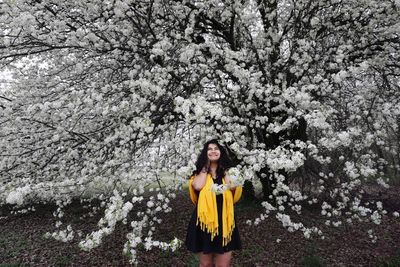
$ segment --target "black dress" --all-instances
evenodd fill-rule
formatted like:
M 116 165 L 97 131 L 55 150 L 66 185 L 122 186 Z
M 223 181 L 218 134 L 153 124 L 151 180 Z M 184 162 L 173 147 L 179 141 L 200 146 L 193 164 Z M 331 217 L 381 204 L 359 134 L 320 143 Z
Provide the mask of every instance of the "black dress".
M 188 250 L 194 253 L 202 252 L 206 254 L 211 253 L 218 253 L 222 254 L 229 251 L 242 249 L 241 242 L 237 225 L 235 225 L 230 242 L 226 246 L 222 247 L 222 211 L 223 195 L 221 194 L 216 196 L 217 207 L 218 213 L 218 233 L 211 242 L 211 234 L 201 230 L 200 225 L 196 225 L 197 219 L 197 204 L 193 212 L 189 223 L 186 237 L 185 244 Z M 218 184 L 222 184 L 222 178 L 215 178 L 214 183 Z M 195 192 L 198 194 L 200 193 L 197 191 Z M 235 222 L 236 220 L 234 215 Z

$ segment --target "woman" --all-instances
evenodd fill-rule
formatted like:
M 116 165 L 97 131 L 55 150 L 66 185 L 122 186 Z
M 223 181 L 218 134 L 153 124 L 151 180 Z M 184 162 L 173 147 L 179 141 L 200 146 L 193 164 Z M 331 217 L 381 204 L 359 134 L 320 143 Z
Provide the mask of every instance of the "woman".
M 232 164 L 225 149 L 214 139 L 205 143 L 196 163 L 196 170 L 190 178 L 189 187 L 190 196 L 192 201 L 196 206 L 189 223 L 185 244 L 190 251 L 198 254 L 201 267 L 213 266 L 213 261 L 217 267 L 230 266 L 231 259 L 233 250 L 238 250 L 242 248 L 238 229 L 235 224 L 234 211 L 234 204 L 239 200 L 242 193 L 242 187 L 235 187 L 231 185 L 227 170 Z M 221 194 L 216 194 L 213 184 L 219 185 L 224 184 L 227 186 L 225 191 Z

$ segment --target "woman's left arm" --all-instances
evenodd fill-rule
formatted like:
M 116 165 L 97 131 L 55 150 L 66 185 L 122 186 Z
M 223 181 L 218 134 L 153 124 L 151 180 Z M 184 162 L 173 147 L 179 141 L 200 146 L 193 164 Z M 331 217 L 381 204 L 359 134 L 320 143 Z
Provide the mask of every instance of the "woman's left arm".
M 241 197 L 243 188 L 242 186 L 235 186 L 231 184 L 231 181 L 229 176 L 227 172 L 225 172 L 225 178 L 224 176 L 225 183 L 233 187 L 230 187 L 231 193 L 232 191 L 233 199 L 234 203 L 238 202 Z
M 236 186 L 232 186 L 231 183 L 229 175 L 227 171 L 225 171 L 224 179 L 225 179 L 226 184 L 228 184 L 230 189 L 234 195 L 236 188 Z

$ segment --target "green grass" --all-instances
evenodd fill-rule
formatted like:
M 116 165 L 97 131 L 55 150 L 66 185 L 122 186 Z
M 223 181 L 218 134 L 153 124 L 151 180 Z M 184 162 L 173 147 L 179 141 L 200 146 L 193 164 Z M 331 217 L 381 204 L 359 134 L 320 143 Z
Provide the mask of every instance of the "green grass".
M 188 263 L 187 261 L 187 266 L 190 267 L 198 267 L 199 265 L 199 261 L 198 257 L 192 254 L 189 258 Z
M 322 260 L 319 256 L 315 255 L 310 255 L 303 257 L 303 258 L 300 263 L 301 266 L 306 267 L 314 267 L 325 266 L 322 261 Z
M 400 253 L 399 251 L 398 255 L 391 257 L 386 258 L 381 260 L 378 265 L 378 267 L 395 267 L 400 266 Z
M 255 243 L 253 244 L 249 244 L 241 251 L 240 252 L 241 257 L 248 259 L 252 259 L 254 262 L 258 262 L 262 260 L 264 249 L 263 247 Z M 245 266 L 244 264 L 243 266 Z
M 158 265 L 161 266 L 165 266 L 165 267 L 169 266 L 169 264 L 171 260 L 174 256 L 174 253 L 168 250 L 164 251 L 162 251 L 159 257 L 159 260 Z
M 306 267 L 316 267 L 325 266 L 322 261 L 320 257 L 316 255 L 308 255 L 304 257 L 301 262 L 301 266 Z
M 72 262 L 72 258 L 70 256 L 66 255 L 60 255 L 55 258 L 55 265 L 58 266 L 70 266 Z
M 6 236 L 2 237 L 0 240 L 0 246 L 9 248 L 8 251 L 8 255 L 16 258 L 20 256 L 24 252 L 29 249 L 29 244 L 30 240 L 22 236 L 18 236 L 18 235 L 19 234 L 15 233 L 8 232 Z M 14 266 L 12 263 L 10 266 Z
M 318 267 L 325 266 L 322 259 L 317 254 L 317 246 L 313 243 L 312 243 L 308 245 L 307 250 L 307 255 L 303 257 L 300 263 L 301 266 L 306 267 Z

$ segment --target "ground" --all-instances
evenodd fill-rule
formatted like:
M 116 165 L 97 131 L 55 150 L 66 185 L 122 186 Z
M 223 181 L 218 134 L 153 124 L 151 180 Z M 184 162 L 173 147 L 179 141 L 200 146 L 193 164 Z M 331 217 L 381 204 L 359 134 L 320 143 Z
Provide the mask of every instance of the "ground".
M 235 207 L 237 222 L 244 250 L 233 252 L 233 266 L 400 266 L 400 219 L 392 216 L 384 216 L 382 224 L 360 223 L 334 228 L 323 225 L 318 210 L 304 210 L 301 216 L 303 222 L 320 225 L 326 237 L 323 241 L 318 238 L 305 239 L 300 232 L 290 233 L 273 217 L 267 219 L 257 226 L 251 226 L 246 224 L 247 219 L 255 219 L 262 209 L 259 205 L 240 202 Z M 56 207 L 48 205 L 37 206 L 37 211 L 26 214 L 6 215 L 4 211 L 0 221 L 0 266 L 129 266 L 128 260 L 122 253 L 125 236 L 129 229 L 129 224 L 119 224 L 114 233 L 106 238 L 101 246 L 89 252 L 82 251 L 78 248 L 76 239 L 71 243 L 64 243 L 42 237 L 46 232 L 54 230 L 55 219 L 52 214 Z M 154 237 L 166 241 L 177 237 L 184 241 L 189 219 L 194 207 L 190 201 L 187 192 L 180 192 L 172 202 L 173 212 L 163 215 L 163 221 L 156 232 Z M 198 259 L 183 247 L 174 252 L 166 252 L 155 249 L 151 251 L 145 251 L 142 247 L 139 252 L 139 266 L 198 266 Z M 66 211 L 64 222 L 73 224 L 74 229 L 81 229 L 86 233 L 95 228 L 101 214 L 91 217 L 79 218 L 86 210 L 77 202 L 71 205 Z M 373 229 L 378 238 L 373 244 L 367 233 L 367 229 Z M 281 240 L 278 244 L 277 239 Z

